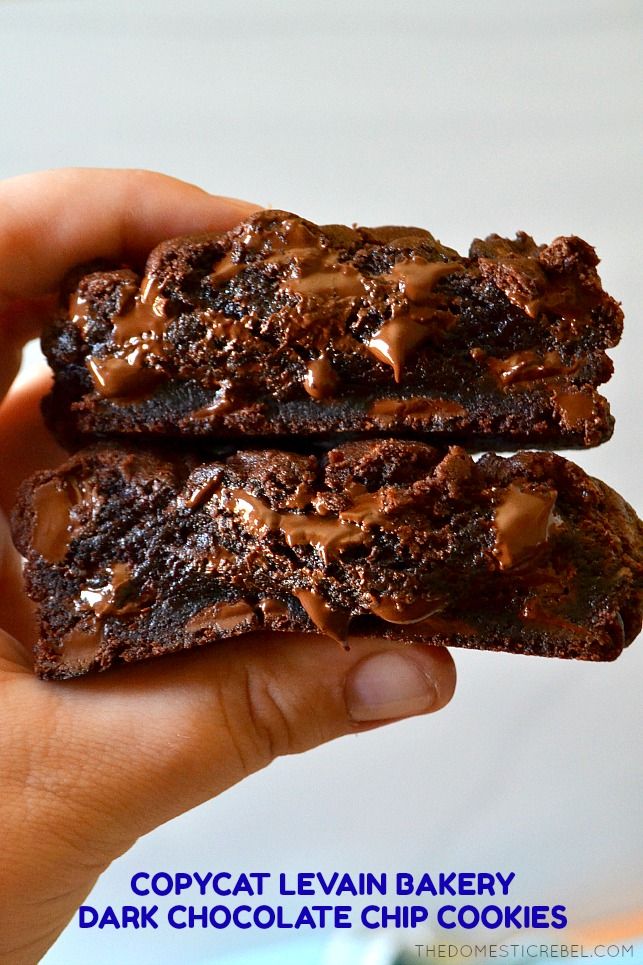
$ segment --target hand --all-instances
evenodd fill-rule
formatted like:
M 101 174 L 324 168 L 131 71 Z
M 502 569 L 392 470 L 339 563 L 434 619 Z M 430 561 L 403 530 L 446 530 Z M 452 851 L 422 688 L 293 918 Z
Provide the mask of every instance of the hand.
M 301 634 L 253 634 L 191 653 L 69 682 L 43 682 L 32 675 L 27 653 L 36 636 L 32 611 L 23 591 L 18 557 L 12 547 L 5 517 L 0 518 L 0 826 L 3 830 L 0 869 L 0 960 L 8 965 L 37 961 L 52 944 L 108 864 L 156 826 L 212 797 L 284 754 L 298 753 L 341 735 L 363 731 L 391 720 L 440 709 L 451 699 L 455 684 L 455 667 L 446 649 L 355 640 L 347 653 L 327 638 Z M 78 169 L 28 175 L 0 183 L 0 392 L 6 393 L 18 369 L 22 344 L 36 333 L 51 307 L 62 276 L 75 264 L 101 256 L 140 263 L 157 242 L 182 233 L 229 228 L 254 209 L 250 204 L 210 195 L 193 186 L 148 172 Z M 0 505 L 7 512 L 20 479 L 64 456 L 42 427 L 37 404 L 47 386 L 38 382 L 8 395 L 0 408 Z

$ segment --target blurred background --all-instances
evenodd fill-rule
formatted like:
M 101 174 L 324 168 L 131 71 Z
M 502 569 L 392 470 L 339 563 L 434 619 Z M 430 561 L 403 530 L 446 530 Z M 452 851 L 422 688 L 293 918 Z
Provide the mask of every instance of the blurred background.
M 607 392 L 618 423 L 614 439 L 601 449 L 572 456 L 641 509 L 641 307 L 642 5 L 634 0 L 490 0 L 486 2 L 419 0 L 180 0 L 109 0 L 0 0 L 0 176 L 65 165 L 143 167 L 164 171 L 216 192 L 294 211 L 319 222 L 419 224 L 449 245 L 466 251 L 472 237 L 526 229 L 541 243 L 563 233 L 577 233 L 597 246 L 605 288 L 624 303 L 626 330 Z M 101 877 L 90 904 L 128 903 L 130 875 L 137 870 L 322 871 L 516 871 L 513 898 L 520 903 L 566 904 L 572 926 L 631 938 L 643 926 L 643 643 L 639 642 L 614 665 L 597 666 L 479 653 L 457 653 L 460 689 L 446 712 L 334 743 L 299 758 L 287 759 L 143 839 Z M 388 965 L 396 955 L 395 942 L 289 935 L 285 946 L 272 931 L 81 931 L 73 923 L 45 959 L 46 965 L 206 964 Z M 29 346 L 23 377 L 40 364 L 37 346 Z

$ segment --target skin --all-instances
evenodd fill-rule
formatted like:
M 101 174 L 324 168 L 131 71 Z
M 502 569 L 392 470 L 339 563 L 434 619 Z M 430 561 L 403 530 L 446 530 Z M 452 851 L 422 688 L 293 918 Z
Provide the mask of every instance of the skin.
M 0 960 L 8 965 L 37 962 L 71 919 L 103 870 L 146 832 L 218 794 L 281 755 L 299 753 L 342 735 L 369 730 L 393 719 L 438 710 L 450 701 L 455 685 L 455 667 L 446 649 L 395 645 L 379 640 L 354 641 L 348 653 L 327 638 L 295 634 L 254 634 L 208 649 L 69 682 L 43 682 L 32 675 L 29 651 L 36 637 L 34 616 L 22 586 L 19 559 L 11 543 L 7 519 L 18 483 L 37 469 L 56 464 L 65 456 L 42 427 L 38 404 L 48 384 L 41 379 L 10 392 L 25 341 L 36 336 L 55 303 L 54 295 L 64 274 L 75 265 L 101 256 L 141 266 L 148 251 L 162 239 L 188 232 L 229 229 L 257 206 L 211 195 L 194 186 L 151 172 L 74 169 L 26 175 L 0 183 L 0 398 L 7 393 L 0 407 L 0 668 L 0 826 L 3 830 L 0 869 Z M 402 700 L 389 693 L 391 676 L 409 683 Z

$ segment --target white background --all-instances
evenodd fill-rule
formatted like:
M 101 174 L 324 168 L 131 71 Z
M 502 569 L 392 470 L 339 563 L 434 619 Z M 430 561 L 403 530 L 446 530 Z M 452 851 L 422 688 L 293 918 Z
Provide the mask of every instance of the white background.
M 597 246 L 604 286 L 624 303 L 627 334 L 613 355 L 617 371 L 607 390 L 618 423 L 615 438 L 604 447 L 573 457 L 641 508 L 641 147 L 641 5 L 633 0 L 560 0 L 475 2 L 306 0 L 226 2 L 50 2 L 0 2 L 0 176 L 60 165 L 138 166 L 163 170 L 218 192 L 296 211 L 317 221 L 422 224 L 449 245 L 465 250 L 473 236 L 525 228 L 540 242 L 575 232 Z M 574 924 L 643 908 L 643 703 L 641 696 L 643 645 L 640 641 L 614 665 L 597 666 L 478 653 L 459 653 L 460 691 L 446 712 L 326 746 L 302 758 L 283 760 L 222 797 L 149 835 L 104 875 L 90 901 L 127 903 L 132 870 L 515 870 L 515 900 L 566 904 Z M 267 948 L 272 933 L 149 932 L 81 933 L 72 925 L 46 959 L 47 965 L 201 962 L 235 946 Z

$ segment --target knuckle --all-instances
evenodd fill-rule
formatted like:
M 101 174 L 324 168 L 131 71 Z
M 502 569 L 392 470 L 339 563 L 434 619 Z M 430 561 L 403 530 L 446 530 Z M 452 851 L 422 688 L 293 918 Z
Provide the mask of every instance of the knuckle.
M 296 739 L 284 693 L 275 685 L 274 681 L 261 674 L 247 672 L 245 676 L 245 695 L 248 715 L 256 750 L 263 766 L 276 758 L 296 751 Z

